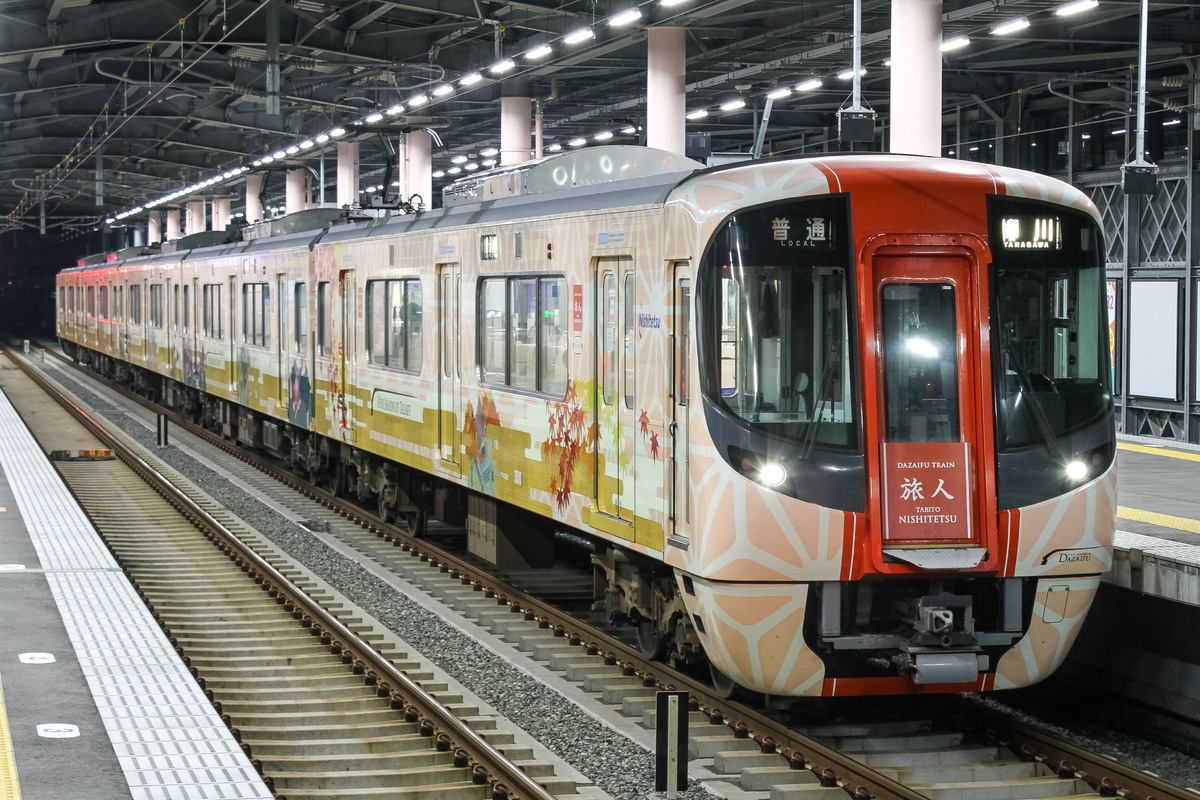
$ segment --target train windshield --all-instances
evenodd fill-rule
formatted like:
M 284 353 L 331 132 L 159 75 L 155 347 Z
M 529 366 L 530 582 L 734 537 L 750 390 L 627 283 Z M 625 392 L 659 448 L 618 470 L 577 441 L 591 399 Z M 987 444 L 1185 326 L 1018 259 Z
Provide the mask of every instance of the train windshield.
M 718 232 L 703 264 L 699 304 L 707 324 L 702 334 L 703 389 L 707 398 L 721 409 L 757 429 L 802 442 L 806 451 L 811 447 L 857 449 L 858 443 L 851 363 L 854 351 L 850 342 L 849 226 L 846 200 L 838 195 L 811 200 L 799 200 L 747 210 L 734 215 Z
M 1043 443 L 1054 444 L 1062 435 L 1096 421 L 1110 408 L 1109 346 L 1103 269 L 1100 263 L 1098 230 L 1089 217 L 1050 204 L 994 198 L 989 211 L 992 215 L 993 287 L 997 341 L 993 342 L 994 366 L 998 379 L 998 444 L 1002 450 Z
M 999 508 L 1014 508 L 1045 500 L 1082 481 L 1097 478 L 1112 462 L 1115 452 L 1109 334 L 1106 307 L 1106 289 L 1099 227 L 1090 216 L 1057 204 L 993 196 L 989 200 L 989 245 L 993 255 L 990 279 L 992 306 L 992 354 L 997 462 L 997 500 Z M 1086 467 L 1083 477 L 1067 481 L 1065 465 Z

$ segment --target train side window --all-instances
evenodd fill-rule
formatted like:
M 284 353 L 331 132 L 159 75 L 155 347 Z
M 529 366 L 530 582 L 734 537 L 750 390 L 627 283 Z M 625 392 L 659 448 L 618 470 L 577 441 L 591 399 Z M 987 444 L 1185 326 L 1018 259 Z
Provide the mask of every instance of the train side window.
M 419 280 L 370 281 L 367 286 L 367 343 L 368 357 L 371 363 L 419 372 L 422 365 L 422 288 Z
M 99 307 L 100 317 L 106 321 L 108 318 L 109 306 L 108 299 L 108 285 L 101 285 L 99 288 Z
M 190 331 L 190 305 L 189 298 L 190 294 L 188 285 L 182 286 L 182 317 L 177 317 L 181 322 L 181 327 L 184 332 Z
M 541 278 L 539 294 L 539 345 L 541 370 L 539 387 L 541 391 L 559 398 L 565 395 L 568 377 L 568 336 L 563 324 L 562 302 L 566 296 L 566 282 L 564 278 Z
M 317 345 L 318 355 L 325 356 L 331 355 L 332 332 L 332 323 L 330 301 L 330 281 L 320 281 L 317 287 Z
M 307 351 L 308 343 L 308 314 L 306 290 L 306 282 L 296 282 L 293 294 L 294 347 L 296 352 L 303 353 Z
M 95 305 L 95 286 L 88 286 L 86 295 L 87 299 L 87 316 L 94 319 L 96 310 Z
M 483 279 L 481 283 L 479 308 L 481 317 L 478 327 L 481 376 L 483 381 L 489 383 L 502 384 L 506 383 L 506 304 L 506 279 Z
M 180 320 L 180 286 L 176 284 L 173 290 L 173 302 L 174 306 L 173 313 L 173 319 L 176 326 L 178 327 Z
M 149 309 L 150 323 L 153 327 L 162 328 L 164 323 L 163 316 L 164 309 L 163 286 L 158 284 L 150 285 L 150 298 Z
M 242 284 L 243 306 L 243 342 L 262 347 L 269 347 L 269 332 L 267 326 L 269 316 L 270 288 L 268 283 Z
M 129 290 L 129 319 L 130 323 L 139 325 L 143 323 L 142 310 L 142 286 L 138 284 L 132 284 Z
M 208 284 L 203 286 L 203 332 L 206 337 L 217 339 L 223 339 L 222 327 L 221 284 Z
M 533 390 L 537 388 L 536 361 L 537 340 L 536 309 L 536 278 L 522 278 L 510 280 L 509 346 L 510 360 L 510 379 L 509 384 L 515 388 Z
M 678 405 L 687 406 L 689 402 L 687 380 L 689 343 L 690 339 L 690 300 L 691 290 L 690 281 L 685 280 L 680 282 L 678 293 L 678 327 L 676 337 L 675 372 L 676 386 L 676 401 Z
M 634 275 L 629 273 L 625 276 L 624 295 L 624 400 L 626 409 L 633 409 L 636 379 L 636 361 L 635 357 L 636 331 L 636 300 Z
M 616 402 L 618 366 L 617 331 L 617 304 L 616 277 L 611 273 L 607 273 L 603 276 L 601 301 L 602 311 L 602 334 L 603 338 L 601 353 L 602 367 L 601 371 L 602 383 L 602 394 L 605 405 L 613 406 Z

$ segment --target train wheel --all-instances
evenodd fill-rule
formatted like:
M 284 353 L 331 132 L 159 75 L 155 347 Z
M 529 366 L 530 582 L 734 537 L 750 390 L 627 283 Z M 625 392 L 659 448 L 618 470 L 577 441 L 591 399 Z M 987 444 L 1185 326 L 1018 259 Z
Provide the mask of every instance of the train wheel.
M 717 668 L 710 661 L 709 666 L 710 675 L 714 691 L 719 697 L 726 698 L 732 697 L 739 687 L 732 679 Z
M 385 493 L 381 491 L 377 495 L 377 514 L 384 523 L 391 523 L 395 518 L 395 512 L 393 506 L 387 502 Z
M 643 656 L 649 659 L 660 659 L 665 653 L 665 643 L 661 632 L 657 630 L 652 622 L 642 622 L 637 627 L 637 640 L 639 651 Z
M 428 512 L 420 510 L 412 510 L 404 513 L 403 518 L 408 533 L 415 538 L 423 538 L 426 532 L 428 523 Z

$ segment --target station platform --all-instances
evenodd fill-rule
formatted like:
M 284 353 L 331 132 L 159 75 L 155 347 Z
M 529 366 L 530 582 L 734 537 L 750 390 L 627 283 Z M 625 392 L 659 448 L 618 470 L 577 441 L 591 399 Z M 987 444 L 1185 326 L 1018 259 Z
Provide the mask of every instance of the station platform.
M 0 392 L 0 612 L 0 797 L 9 800 L 62 800 L 66 798 L 158 800 L 271 799 L 271 794 L 190 675 L 7 398 Z
M 1200 447 L 1183 443 L 1178 444 L 1140 437 L 1120 436 L 1118 444 L 1118 513 L 1113 568 L 1105 577 L 1106 582 L 1155 597 L 1200 606 Z

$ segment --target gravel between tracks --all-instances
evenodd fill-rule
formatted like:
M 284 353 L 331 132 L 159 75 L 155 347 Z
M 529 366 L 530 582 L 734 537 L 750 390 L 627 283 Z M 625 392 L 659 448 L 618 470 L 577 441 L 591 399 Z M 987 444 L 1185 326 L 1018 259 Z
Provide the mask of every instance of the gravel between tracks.
M 316 539 L 310 533 L 248 496 L 242 489 L 174 447 L 156 448 L 154 433 L 126 412 L 86 388 L 65 370 L 55 367 L 56 379 L 128 435 L 146 447 L 220 503 L 414 647 L 422 657 L 433 662 L 617 800 L 647 797 L 654 789 L 654 755 L 612 730 L 552 689 L 541 684 L 491 651 L 392 589 Z M 693 800 L 718 800 L 694 780 L 681 795 Z
M 156 454 L 214 498 L 416 648 L 425 657 L 459 681 L 618 800 L 646 797 L 654 786 L 654 754 L 612 731 L 549 687 L 544 686 L 491 651 L 390 588 L 314 538 L 307 531 L 255 501 L 240 488 L 175 448 L 156 449 L 153 432 L 126 412 L 92 392 L 62 368 L 54 367 L 57 379 L 129 435 Z M 1200 759 L 1086 721 L 1070 720 L 1070 727 L 1010 708 L 1001 699 L 978 698 L 989 707 L 1025 719 L 1084 747 L 1110 756 L 1182 786 L 1200 788 Z M 684 795 L 692 800 L 717 800 L 715 796 L 693 780 Z

